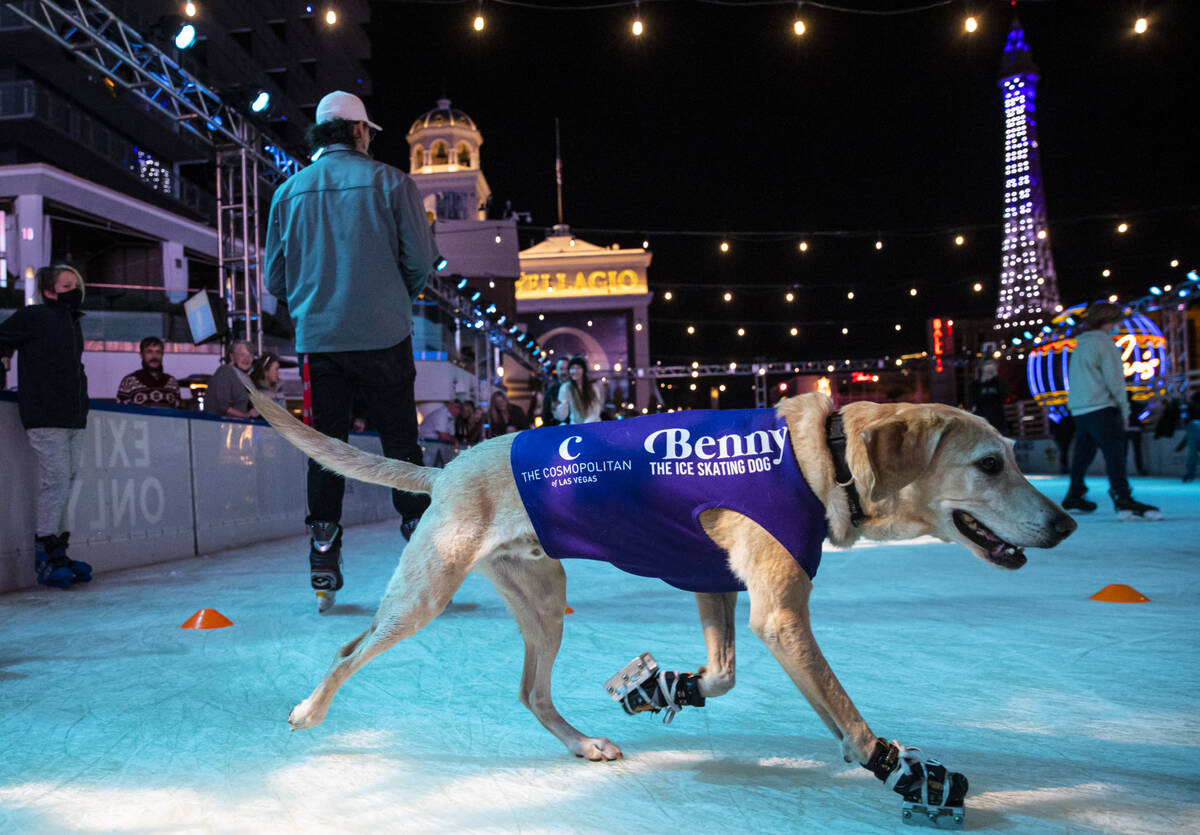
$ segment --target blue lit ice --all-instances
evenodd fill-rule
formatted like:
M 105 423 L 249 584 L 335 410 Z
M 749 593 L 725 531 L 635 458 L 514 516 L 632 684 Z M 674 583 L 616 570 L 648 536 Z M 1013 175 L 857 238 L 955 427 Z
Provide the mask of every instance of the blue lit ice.
M 470 576 L 446 612 L 420 633 L 371 662 L 342 688 L 325 723 L 310 731 L 290 732 L 285 717 L 320 679 L 338 646 L 366 627 L 398 555 L 398 523 L 350 528 L 345 543 L 347 585 L 332 616 L 319 617 L 307 582 L 305 540 L 293 538 L 135 570 L 98 574 L 92 585 L 65 593 L 39 589 L 0 596 L 0 832 L 525 832 L 914 832 L 899 821 L 900 800 L 861 768 L 840 762 L 837 745 L 773 659 L 744 626 L 749 606 L 739 602 L 738 686 L 703 709 L 686 708 L 669 727 L 648 715 L 626 717 L 602 690 L 601 683 L 642 650 L 652 652 L 665 667 L 693 670 L 703 662 L 703 643 L 692 596 L 598 563 L 568 563 L 570 615 L 554 678 L 555 699 L 564 716 L 587 733 L 612 737 L 627 755 L 620 763 L 589 763 L 570 756 L 515 698 L 523 653 L 516 626 L 485 578 Z M 1029 565 L 1014 574 L 995 570 L 956 547 L 927 540 L 826 552 L 811 606 L 816 635 L 839 677 L 876 734 L 923 748 L 970 778 L 967 829 L 1015 832 L 1200 832 L 1200 629 L 1200 486 L 1164 479 L 1135 479 L 1135 496 L 1163 507 L 1165 523 L 1119 523 L 1103 507 L 1057 550 L 1031 551 Z M 1104 604 L 1087 597 L 1109 583 L 1127 583 L 1153 599 L 1141 605 Z M 178 626 L 199 607 L 219 609 L 235 626 L 207 633 Z M 1066 492 L 1063 478 L 1035 480 L 1054 499 Z

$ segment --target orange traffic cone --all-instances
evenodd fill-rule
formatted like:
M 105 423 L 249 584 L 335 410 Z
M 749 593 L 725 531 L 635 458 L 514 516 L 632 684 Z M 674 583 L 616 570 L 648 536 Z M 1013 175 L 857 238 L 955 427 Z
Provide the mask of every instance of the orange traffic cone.
M 564 610 L 564 614 L 571 614 L 575 611 L 571 606 L 567 605 Z
M 1110 584 L 1088 598 L 1099 602 L 1121 603 L 1137 603 L 1150 602 L 1150 598 L 1145 596 L 1131 586 L 1123 584 Z
M 199 609 L 186 621 L 179 628 L 200 630 L 209 629 L 217 629 L 230 626 L 234 623 L 215 609 Z

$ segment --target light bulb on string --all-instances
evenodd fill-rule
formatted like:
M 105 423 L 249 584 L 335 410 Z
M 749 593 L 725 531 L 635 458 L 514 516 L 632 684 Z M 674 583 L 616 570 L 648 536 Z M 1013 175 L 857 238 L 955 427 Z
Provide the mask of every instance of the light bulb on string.
M 978 27 L 978 20 L 973 16 L 968 16 L 964 22 L 964 27 L 967 32 L 970 33 L 977 31 Z
M 805 22 L 801 18 L 796 18 L 793 23 L 793 31 L 796 36 L 802 36 L 806 33 L 807 29 Z
M 485 27 L 485 20 L 482 14 L 477 14 L 473 21 L 473 29 L 477 32 L 482 32 Z
M 692 336 L 695 332 L 695 327 L 690 325 L 687 328 L 687 333 Z
M 880 240 L 876 240 L 874 245 L 876 250 L 882 250 L 883 246 L 883 242 Z
M 981 283 L 977 282 L 973 285 L 973 290 L 976 292 L 981 292 L 983 288 Z
M 1129 228 L 1128 223 L 1122 222 L 1116 227 L 1116 231 L 1121 234 L 1123 234 L 1127 232 Z
M 794 327 L 793 326 L 790 330 L 790 335 L 794 337 L 798 335 L 798 328 Z
M 728 303 L 732 301 L 732 294 L 729 292 L 725 292 L 723 296 L 723 300 Z
M 737 333 L 738 336 L 741 337 L 745 336 L 745 329 L 743 328 L 738 328 Z
M 722 253 L 726 253 L 729 251 L 730 247 L 729 243 L 726 241 L 721 241 L 719 248 Z
M 785 296 L 785 300 L 789 303 L 794 301 L 794 293 L 788 292 Z
M 1134 28 L 1134 32 L 1137 34 L 1144 34 L 1148 28 L 1148 21 L 1145 17 L 1140 17 L 1135 21 Z
M 197 8 L 195 3 L 190 1 L 185 4 L 184 9 L 185 15 L 188 17 L 195 17 L 197 13 Z
M 640 37 L 644 31 L 644 25 L 639 16 L 635 18 L 632 24 L 631 29 L 633 36 Z
M 808 243 L 805 241 L 801 241 L 798 246 L 799 252 L 807 252 L 809 247 Z
M 954 242 L 956 246 L 963 246 L 965 243 L 965 238 L 962 234 L 955 236 Z
M 848 300 L 852 300 L 856 297 L 854 291 L 848 291 L 847 294 L 847 298 Z
M 336 11 L 331 8 L 326 11 L 325 17 L 325 21 L 328 25 L 332 25 L 336 24 L 338 17 Z
M 914 288 L 910 288 L 909 295 L 915 297 L 918 293 L 918 292 L 917 288 L 913 287 Z

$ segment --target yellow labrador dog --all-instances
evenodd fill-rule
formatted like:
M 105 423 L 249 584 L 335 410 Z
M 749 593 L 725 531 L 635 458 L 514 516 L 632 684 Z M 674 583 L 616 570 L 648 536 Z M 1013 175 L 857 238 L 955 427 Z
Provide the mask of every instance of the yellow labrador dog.
M 563 563 L 547 556 L 522 502 L 509 458 L 515 435 L 500 436 L 467 450 L 440 471 L 366 453 L 314 431 L 253 390 L 254 407 L 291 443 L 330 470 L 358 480 L 431 495 L 433 501 L 407 545 L 369 628 L 338 650 L 331 667 L 311 695 L 293 708 L 288 719 L 293 730 L 312 728 L 323 720 L 339 687 L 370 659 L 421 629 L 443 610 L 469 571 L 480 569 L 494 584 L 519 623 L 526 649 L 519 698 L 574 755 L 597 761 L 621 758 L 621 749 L 608 738 L 583 734 L 560 715 L 551 698 L 551 669 L 560 645 L 566 595 Z M 828 396 L 813 394 L 782 400 L 775 411 L 810 491 L 824 508 L 829 541 L 845 547 L 859 539 L 896 540 L 928 535 L 960 544 L 979 557 L 1006 570 L 1025 564 L 1024 547 L 1052 548 L 1076 528 L 1074 521 L 1019 473 L 1009 442 L 980 418 L 945 405 L 852 403 L 836 413 Z M 907 799 L 927 803 L 930 809 L 957 807 L 959 818 L 967 781 L 919 753 L 876 737 L 838 681 L 815 641 L 809 624 L 810 577 L 775 537 L 743 513 L 713 506 L 697 516 L 704 532 L 727 554 L 728 568 L 748 592 L 750 630 L 764 642 L 840 744 L 845 761 L 861 763 Z M 701 697 L 721 696 L 734 686 L 734 592 L 696 594 L 708 659 L 698 672 Z M 826 434 L 834 416 L 839 419 L 845 448 L 830 447 Z

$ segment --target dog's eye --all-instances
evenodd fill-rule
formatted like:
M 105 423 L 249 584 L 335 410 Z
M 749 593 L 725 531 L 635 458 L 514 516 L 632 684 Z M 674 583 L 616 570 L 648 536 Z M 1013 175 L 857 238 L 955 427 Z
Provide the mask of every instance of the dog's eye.
M 988 475 L 998 475 L 1003 469 L 1003 462 L 998 456 L 986 456 L 975 462 L 975 466 Z

